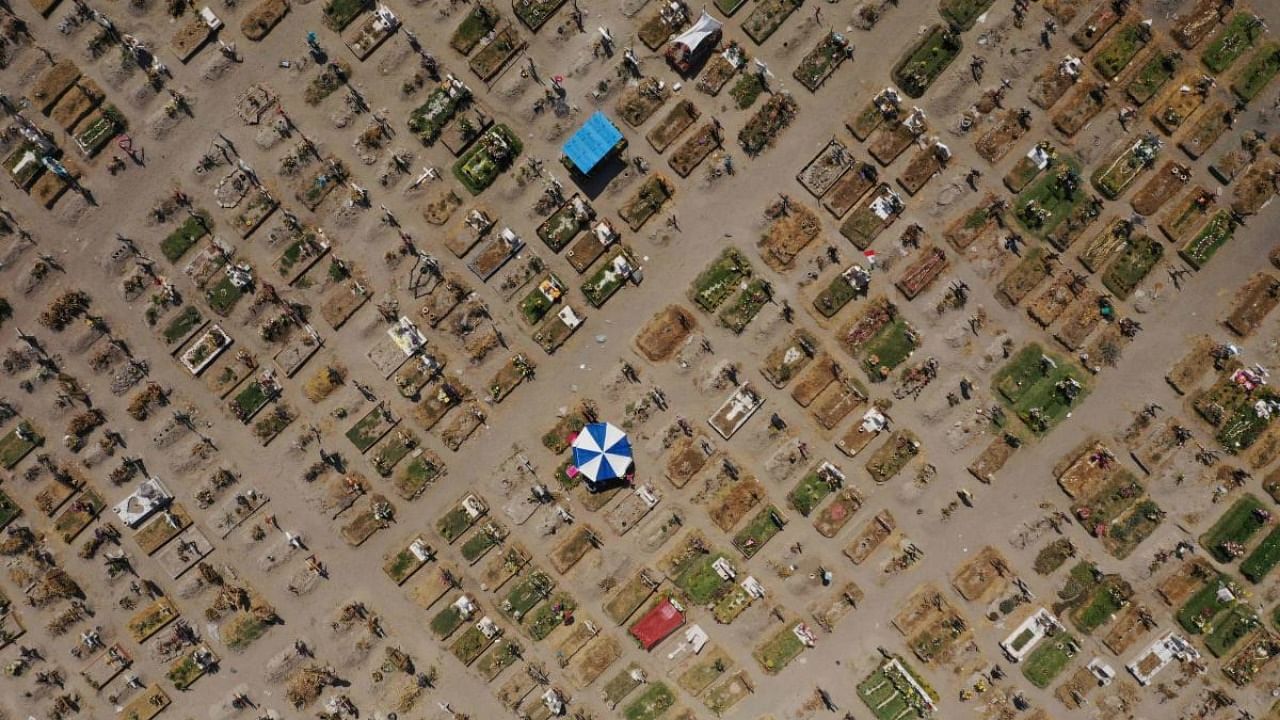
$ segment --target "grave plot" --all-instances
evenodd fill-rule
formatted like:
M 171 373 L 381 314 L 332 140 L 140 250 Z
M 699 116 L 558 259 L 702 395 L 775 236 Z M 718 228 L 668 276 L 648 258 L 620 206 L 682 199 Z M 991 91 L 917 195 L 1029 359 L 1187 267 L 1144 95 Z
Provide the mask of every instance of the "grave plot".
M 592 307 L 598 308 L 603 306 L 631 277 L 638 265 L 629 247 L 617 246 L 605 256 L 605 261 L 601 267 L 584 281 L 580 289 Z
M 501 123 L 493 126 L 477 139 L 476 143 L 456 161 L 452 168 L 452 174 L 473 196 L 478 195 L 495 182 L 501 174 L 513 165 L 523 150 L 522 143 L 514 131 Z M 473 60 L 479 59 L 486 51 L 482 51 Z
M 881 183 L 876 190 L 865 195 L 841 226 L 839 230 L 841 234 L 860 250 L 866 250 L 880 233 L 892 225 L 905 209 L 905 205 L 900 196 L 886 184 Z
M 1172 135 L 1180 128 L 1184 126 L 1205 101 L 1205 94 L 1199 90 L 1199 74 L 1195 71 L 1186 72 L 1166 91 L 1163 99 L 1156 105 L 1151 118 L 1154 124 L 1167 135 Z
M 912 46 L 894 68 L 891 74 L 894 81 L 909 97 L 919 98 L 962 51 L 963 43 L 960 37 L 945 25 L 934 25 L 924 32 L 920 39 Z
M 897 180 L 898 184 L 912 196 L 918 193 L 928 182 L 945 168 L 950 156 L 950 150 L 944 145 L 935 139 L 927 146 L 918 151 L 910 160 L 903 170 L 903 174 Z
M 922 112 L 915 111 L 903 121 L 881 126 L 868 141 L 867 150 L 875 160 L 883 166 L 889 166 L 908 148 L 915 144 L 916 139 L 928 131 Z
M 1271 525 L 1270 513 L 1259 498 L 1251 494 L 1246 494 L 1229 507 L 1208 530 L 1199 537 L 1199 544 L 1220 563 L 1228 564 L 1245 556 L 1252 539 L 1259 533 Z
M 458 109 L 440 131 L 439 140 L 455 158 L 461 156 L 473 143 L 493 126 L 493 117 L 482 108 L 468 104 L 465 108 Z M 462 87 L 469 94 L 469 89 Z M 461 85 L 459 81 L 454 85 Z
M 802 0 L 762 0 L 748 16 L 742 22 L 743 31 L 756 45 L 761 45 L 778 30 L 781 26 L 802 4 Z
M 696 319 L 691 312 L 679 305 L 668 305 L 647 322 L 636 335 L 635 344 L 638 351 L 652 362 L 661 362 L 667 360 L 681 347 L 698 327 Z
M 364 61 L 375 52 L 388 37 L 395 32 L 399 24 L 394 15 L 385 8 L 381 8 L 349 31 L 342 33 L 344 43 L 359 60 Z
M 628 225 L 633 232 L 638 232 L 650 218 L 657 214 L 674 194 L 674 186 L 663 176 L 655 173 L 649 177 L 619 209 L 619 215 Z
M 912 716 L 931 718 L 936 710 L 939 697 L 926 680 L 901 658 L 895 655 L 886 658 L 864 679 L 857 686 L 858 695 L 877 720 L 898 720 Z
M 975 148 L 979 155 L 992 164 L 999 162 L 1025 133 L 1030 126 L 1031 116 L 1028 110 L 1022 108 L 1007 110 L 1003 113 L 995 125 L 986 132 L 975 142 Z
M 994 438 L 977 458 L 966 469 L 974 478 L 986 483 L 992 483 L 995 473 L 999 471 L 1012 455 L 1020 444 L 1019 440 L 1011 434 L 1004 434 L 1000 437 Z
M 764 92 L 766 87 L 761 73 L 758 70 L 741 75 L 730 90 L 729 94 L 736 107 L 741 110 L 749 109 Z
M 1208 581 L 1217 577 L 1217 573 L 1208 561 L 1198 556 L 1191 556 L 1182 562 L 1170 575 L 1159 582 L 1156 587 L 1156 594 L 1170 607 L 1179 607 Z
M 706 312 L 714 313 L 732 293 L 753 274 L 749 261 L 740 251 L 732 247 L 727 247 L 694 281 L 690 289 L 691 299 Z
M 1109 106 L 1104 83 L 1093 80 L 1087 80 L 1078 84 L 1066 103 L 1053 117 L 1053 125 L 1068 138 L 1072 138 L 1082 130 L 1105 109 Z
M 1261 325 L 1268 315 L 1280 302 L 1280 280 L 1267 273 L 1256 273 L 1240 289 L 1231 310 L 1224 323 L 1232 332 L 1241 337 L 1248 337 Z
M 537 367 L 521 354 L 514 354 L 496 372 L 488 384 L 488 398 L 495 403 L 500 403 L 517 387 L 525 381 L 532 378 Z
M 1125 86 L 1125 93 L 1136 105 L 1140 106 L 1157 96 L 1183 65 L 1180 53 L 1164 47 L 1157 47 L 1147 57 L 1145 61 L 1136 71 Z
M 1164 246 L 1147 235 L 1130 235 L 1103 273 L 1101 278 L 1104 286 L 1119 299 L 1126 299 L 1158 264 L 1163 255 Z
M 158 683 L 154 683 L 132 698 L 121 710 L 121 717 L 127 720 L 151 720 L 162 713 L 171 703 L 169 696 L 165 693 Z
M 703 449 L 705 438 L 699 431 L 690 436 L 677 438 L 670 449 L 665 466 L 665 475 L 675 488 L 681 488 L 704 467 L 709 459 L 709 453 Z M 709 444 L 705 447 L 710 448 Z
M 1247 104 L 1261 94 L 1280 72 L 1280 42 L 1273 41 L 1261 45 L 1249 58 L 1247 62 L 1234 77 L 1230 87 L 1233 94 L 1241 101 Z
M 449 650 L 464 666 L 469 666 L 477 660 L 503 634 L 503 630 L 488 616 L 484 616 L 480 620 L 463 631 L 451 644 Z
M 1165 421 L 1145 435 L 1136 435 L 1127 441 L 1131 456 L 1146 473 L 1150 474 L 1164 465 L 1166 461 L 1185 447 L 1189 430 L 1176 419 Z
M 617 625 L 623 625 L 642 606 L 646 604 L 657 590 L 660 582 L 650 570 L 642 567 L 624 583 L 617 588 L 604 606 L 605 615 Z
M 1128 187 L 1133 184 L 1141 173 L 1153 165 L 1163 144 L 1151 134 L 1131 143 L 1127 141 L 1115 153 L 1101 161 L 1091 178 L 1094 188 L 1107 199 L 1113 200 L 1123 194 Z
M 327 98 L 346 84 L 352 75 L 350 65 L 341 59 L 336 59 L 333 64 L 326 64 L 322 70 L 308 84 L 304 92 L 304 100 L 308 105 L 317 106 Z M 314 202 L 317 206 L 327 192 L 327 190 L 318 197 L 299 197 L 303 202 Z M 314 209 L 313 205 L 308 205 L 309 209 Z M 324 174 L 322 169 L 317 175 Z M 327 186 L 332 189 L 333 183 Z
M 735 662 L 730 653 L 718 646 L 711 646 L 706 652 L 688 659 L 672 672 L 679 686 L 694 696 L 700 695 L 727 672 L 733 669 Z
M 396 585 L 402 585 L 434 557 L 434 551 L 426 542 L 422 536 L 416 536 L 401 549 L 387 555 L 384 560 L 383 571 Z
M 1222 19 L 1224 11 L 1228 6 L 1219 0 L 1199 0 L 1193 6 L 1174 18 L 1170 32 L 1173 38 L 1183 49 L 1192 50 L 1214 30 Z
M 1027 427 L 1037 434 L 1045 434 L 1070 411 L 1076 400 L 1080 400 L 1088 391 L 1083 371 L 1062 357 L 1046 353 L 1038 344 L 1032 343 L 1015 354 L 993 377 L 993 384 L 1001 399 Z
M 1164 163 L 1152 178 L 1137 191 L 1131 200 L 1131 205 L 1136 212 L 1147 217 L 1154 216 L 1166 202 L 1175 196 L 1190 180 L 1189 168 L 1173 160 L 1169 160 Z
M 764 499 L 768 497 L 767 491 L 758 480 L 750 477 L 731 482 L 719 490 L 711 497 L 707 499 L 708 514 L 714 525 L 727 534 L 754 508 Z
M 547 22 L 565 2 L 565 0 L 519 0 L 512 4 L 513 11 L 517 17 L 531 32 L 535 32 Z
M 865 502 L 862 496 L 855 488 L 849 487 L 837 491 L 831 501 L 817 513 L 812 524 L 822 537 L 833 538 L 845 527 Z
M 1102 294 L 1086 289 L 1081 296 L 1081 301 L 1073 305 L 1066 314 L 1060 326 L 1053 336 L 1065 349 L 1072 351 L 1079 351 L 1092 333 L 1104 321 L 1099 306 Z M 1063 392 L 1072 392 L 1071 383 L 1067 382 L 1061 388 Z
M 320 314 L 330 325 L 335 330 L 340 329 L 372 297 L 372 292 L 359 280 L 353 279 L 336 282 L 334 287 L 324 296 L 320 309 Z
M 1227 151 L 1215 159 L 1209 167 L 1210 174 L 1220 181 L 1225 185 L 1231 184 L 1241 173 L 1250 168 L 1256 157 L 1256 148 L 1249 147 L 1246 139 L 1250 135 L 1246 135 L 1242 140 L 1241 146 Z
M 0 465 L 7 470 L 11 470 L 37 447 L 43 444 L 44 438 L 28 420 L 20 419 L 17 425 L 0 439 Z
M 707 122 L 702 125 L 679 146 L 668 159 L 668 165 L 681 177 L 688 177 L 697 166 L 716 149 L 720 146 L 721 139 L 720 130 L 714 122 Z
M 847 39 L 840 33 L 828 32 L 804 58 L 794 72 L 793 77 L 812 92 L 816 92 L 852 54 L 852 49 Z
M 493 548 L 501 546 L 508 534 L 507 529 L 495 521 L 489 521 L 474 530 L 459 549 L 464 560 L 469 564 L 474 565 L 484 558 Z
M 1006 202 L 989 193 L 972 209 L 954 220 L 944 232 L 943 237 L 958 251 L 962 252 L 997 228 L 1001 223 L 1003 213 L 1007 206 Z
M 1269 158 L 1253 164 L 1236 185 L 1233 191 L 1231 210 L 1240 216 L 1247 217 L 1258 213 L 1276 194 L 1276 178 L 1280 176 L 1280 162 Z
M 815 212 L 803 203 L 788 203 L 789 207 L 770 208 L 765 214 L 772 218 L 758 242 L 758 246 L 765 261 L 775 271 L 782 272 L 794 267 L 796 257 L 819 235 L 822 229 L 820 220 Z
M 854 161 L 849 169 L 832 185 L 823 202 L 823 206 L 837 219 L 843 218 L 878 181 L 878 172 L 873 165 L 859 161 Z
M 642 520 L 659 504 L 660 496 L 654 494 L 654 488 L 647 486 L 642 486 L 627 494 L 604 513 L 604 522 L 619 536 L 624 536 Z
M 898 119 L 900 98 L 894 88 L 885 88 L 878 93 L 858 111 L 848 116 L 845 121 L 845 126 L 858 141 L 866 141 L 870 134 L 886 122 L 893 122 Z
M 54 531 L 65 543 L 70 544 L 91 524 L 105 506 L 105 502 L 100 494 L 94 489 L 86 487 L 75 499 L 54 521 L 53 527 Z
M 845 146 L 833 138 L 797 175 L 798 182 L 816 198 L 820 198 L 830 190 L 856 162 Z
M 793 488 L 787 495 L 788 504 L 803 516 L 808 517 L 828 495 L 837 490 L 844 484 L 844 475 L 833 465 L 824 461 L 809 471 Z
M 1045 234 L 1044 239 L 1060 251 L 1064 251 L 1086 232 L 1100 216 L 1103 202 L 1100 198 L 1090 195 L 1085 195 L 1081 202 L 1074 205 L 1065 219 L 1052 230 Z
M 907 322 L 898 315 L 896 307 L 885 298 L 880 297 L 870 301 L 861 314 L 842 329 L 839 337 L 843 347 L 850 355 L 861 360 L 862 367 L 870 379 L 877 381 L 886 379 L 891 371 L 911 356 L 918 343 L 918 337 Z
M 747 121 L 738 134 L 738 142 L 748 156 L 756 156 L 772 145 L 782 130 L 789 126 L 799 110 L 798 105 L 790 94 L 783 92 L 772 94 L 765 102 Z M 792 2 L 796 0 L 762 0 L 761 8 L 770 2 L 781 1 Z
M 770 351 L 761 367 L 761 373 L 775 387 L 781 389 L 786 387 L 792 379 L 806 368 L 817 354 L 819 346 L 815 337 L 805 329 L 797 329 L 787 340 Z
M 1062 60 L 1051 62 L 1034 78 L 1028 96 L 1032 103 L 1044 110 L 1050 110 L 1073 87 L 1082 79 L 1086 79 L 1086 70 L 1081 61 L 1069 55 Z
M 1158 226 L 1167 239 L 1176 244 L 1184 241 L 1199 230 L 1203 226 L 1216 203 L 1216 195 L 1198 184 L 1193 188 L 1163 214 L 1159 222 Z
M 1227 120 L 1232 117 L 1231 105 L 1223 100 L 1216 100 L 1205 109 L 1192 124 L 1178 145 L 1191 159 L 1199 159 L 1225 134 L 1230 127 Z
M 573 568 L 593 547 L 597 547 L 600 541 L 594 530 L 589 525 L 577 525 L 573 531 L 552 550 L 548 557 L 548 561 L 557 572 L 563 575 Z
M 727 562 L 727 555 L 711 548 L 705 539 L 695 531 L 686 536 L 679 547 L 663 559 L 659 567 L 669 580 L 694 604 L 705 605 L 719 598 L 733 584 L 718 573 L 715 566 L 722 561 Z
M 1050 274 L 1051 268 L 1045 257 L 1045 250 L 1040 247 L 1032 247 L 1026 251 L 1021 259 L 1000 281 L 996 286 L 998 297 L 1011 305 L 1016 306 L 1042 283 Z
M 1020 193 L 1046 169 L 1051 167 L 1058 161 L 1058 152 L 1049 141 L 1041 141 L 1032 147 L 1005 175 L 1002 182 L 1011 192 Z
M 722 52 L 713 54 L 706 63 L 697 81 L 696 86 L 698 90 L 714 97 L 718 95 L 726 84 L 733 78 L 745 63 L 747 58 L 736 42 L 731 40 Z M 737 0 L 742 3 L 746 0 Z
M 854 583 L 850 582 L 846 584 L 829 597 L 817 600 L 809 604 L 810 615 L 819 626 L 828 632 L 832 632 L 841 620 L 856 607 L 863 599 L 865 593 Z
M 1151 40 L 1151 31 L 1149 27 L 1139 22 L 1129 22 L 1110 33 L 1106 44 L 1093 55 L 1093 66 L 1106 81 L 1113 83 L 1133 59 Z
M 920 451 L 921 443 L 910 430 L 900 429 L 892 432 L 885 441 L 868 459 L 865 465 L 867 472 L 877 484 L 883 484 L 893 479 Z
M 141 643 L 153 636 L 179 616 L 179 610 L 169 598 L 161 597 L 136 612 L 126 623 L 126 629 L 132 639 L 137 643 Z
M 1118 615 L 1106 634 L 1102 639 L 1103 644 L 1114 654 L 1119 655 L 1125 654 L 1135 642 L 1143 637 L 1155 627 L 1154 619 L 1150 611 L 1146 606 L 1139 603 L 1126 603 L 1125 607 L 1119 611 Z
M 1111 2 L 1101 2 L 1071 37 L 1072 42 L 1082 50 L 1087 52 L 1100 42 L 1107 34 L 1123 17 L 1122 8 L 1117 9 Z
M 1261 584 L 1280 561 L 1280 529 L 1272 528 L 1243 560 L 1240 566 L 1240 573 L 1253 584 Z
M 464 56 L 469 55 L 492 30 L 497 27 L 501 17 L 491 5 L 483 3 L 476 3 L 452 34 L 450 46 Z
M 1179 249 L 1178 253 L 1180 257 L 1195 269 L 1200 270 L 1214 255 L 1224 245 L 1233 237 L 1237 222 L 1231 213 L 1224 208 L 1214 213 L 1198 232 Z
M 1012 572 L 1002 554 L 992 546 L 985 546 L 977 555 L 965 562 L 951 578 L 952 585 L 963 598 L 971 602 L 986 602 L 995 597 L 1002 595 L 1009 585 L 1007 578 Z M 935 610 L 940 610 L 941 601 L 933 601 L 929 603 Z M 899 621 L 895 619 L 895 624 L 901 629 Z M 927 607 L 922 604 L 921 609 Z
M 732 543 L 746 558 L 751 558 L 756 554 L 774 537 L 783 530 L 788 521 L 782 513 L 774 505 L 766 505 L 733 536 Z
M 670 90 L 666 85 L 654 78 L 643 78 L 634 84 L 630 84 L 620 97 L 616 107 L 617 115 L 634 128 L 644 124 L 666 101 L 670 96 Z
M 591 641 L 583 649 L 571 662 L 566 672 L 572 684 L 579 689 L 585 689 L 599 678 L 621 657 L 622 648 L 616 639 L 611 636 L 602 634 Z
M 484 82 L 490 82 L 527 44 L 512 25 L 508 25 L 482 36 L 490 39 L 468 60 L 468 67 Z
M 1259 17 L 1248 12 L 1237 12 L 1229 18 L 1201 53 L 1201 61 L 1214 75 L 1221 75 L 1258 43 L 1267 30 Z M 1212 28 L 1217 24 L 1216 21 L 1208 26 Z
M 257 42 L 263 40 L 288 13 L 289 5 L 286 0 L 262 0 L 251 9 L 241 22 L 240 27 L 242 32 L 249 40 Z
M 1099 233 L 1092 237 L 1082 248 L 1076 257 L 1084 267 L 1092 273 L 1096 273 L 1106 266 L 1107 262 L 1114 258 L 1134 236 L 1133 224 L 1122 218 L 1115 218 Z
M 534 641 L 542 641 L 567 622 L 573 622 L 573 614 L 578 608 L 576 600 L 566 592 L 555 593 L 548 597 L 547 601 L 525 616 L 523 623 L 524 629 Z
M 723 679 L 704 692 L 701 698 L 705 706 L 714 714 L 721 716 L 746 697 L 756 691 L 753 682 L 745 671 L 740 670 L 730 676 Z
M 682 7 L 660 6 L 640 26 L 637 31 L 637 35 L 644 44 L 652 51 L 656 51 L 676 33 L 682 30 L 689 25 L 689 17 L 686 9 Z
M 536 234 L 552 251 L 557 253 L 567 246 L 582 232 L 587 229 L 596 213 L 580 194 L 575 194 L 538 226 Z
M 394 508 L 384 496 L 377 494 L 373 494 L 366 505 L 360 510 L 344 525 L 340 529 L 340 534 L 350 546 L 357 547 L 361 545 L 374 535 L 377 531 L 388 527 L 394 515 Z
M 662 120 L 646 135 L 646 139 L 655 150 L 660 153 L 664 152 L 676 139 L 699 119 L 701 113 L 692 102 L 686 99 L 682 99 L 672 108 Z
M 495 643 L 477 662 L 475 667 L 481 676 L 488 682 L 493 682 L 506 668 L 515 664 L 524 655 L 524 649 L 516 639 L 501 637 Z
M 842 308 L 859 296 L 865 294 L 869 283 L 870 277 L 865 268 L 856 263 L 843 271 L 836 274 L 814 299 L 813 304 L 815 308 L 823 317 L 828 318 L 834 317 Z
M 1223 664 L 1223 674 L 1240 688 L 1246 686 L 1265 669 L 1276 656 L 1276 650 L 1280 645 L 1280 638 L 1269 630 L 1253 631 L 1262 622 L 1254 618 L 1252 623 L 1239 625 L 1238 629 L 1247 639 L 1236 653 Z
M 473 401 L 468 403 L 461 415 L 457 415 L 451 423 L 440 431 L 440 438 L 444 445 L 451 450 L 458 451 L 463 443 L 483 425 L 485 420 L 485 414 L 478 403 Z
M 1233 607 L 1235 600 L 1233 596 L 1241 589 L 1230 577 L 1213 569 L 1207 561 L 1197 558 L 1187 561 L 1173 574 L 1158 586 L 1158 592 L 1166 602 L 1179 608 L 1175 614 L 1175 619 L 1188 633 L 1199 634 L 1222 611 Z M 1227 589 L 1229 594 L 1219 594 L 1222 589 Z
M 780 672 L 814 642 L 811 633 L 803 622 L 794 620 L 785 623 L 783 627 L 754 649 L 753 656 L 767 674 L 773 675 Z
M 1043 639 L 1025 659 L 1021 666 L 1023 676 L 1038 688 L 1045 689 L 1057 678 L 1083 649 L 1075 637 L 1065 631 Z
M 920 661 L 928 665 L 951 664 L 955 654 L 973 637 L 967 621 L 941 592 L 933 584 L 926 584 L 919 587 L 900 604 L 902 608 L 892 619 L 893 626 L 903 635 L 912 651 Z

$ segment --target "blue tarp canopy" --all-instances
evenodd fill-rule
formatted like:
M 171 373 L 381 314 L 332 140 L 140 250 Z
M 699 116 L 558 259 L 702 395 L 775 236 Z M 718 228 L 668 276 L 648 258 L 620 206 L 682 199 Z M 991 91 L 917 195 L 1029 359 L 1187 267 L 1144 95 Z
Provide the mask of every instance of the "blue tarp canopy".
M 622 134 L 602 112 L 596 111 L 584 124 L 563 146 L 563 151 L 580 173 L 588 174 L 612 151 L 623 138 Z

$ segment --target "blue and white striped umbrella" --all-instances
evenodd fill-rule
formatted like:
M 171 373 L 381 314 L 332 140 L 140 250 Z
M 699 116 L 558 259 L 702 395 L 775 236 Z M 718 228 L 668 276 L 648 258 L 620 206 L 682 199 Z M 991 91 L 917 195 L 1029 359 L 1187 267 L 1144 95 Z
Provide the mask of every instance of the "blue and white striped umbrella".
M 619 428 L 609 423 L 593 423 L 585 426 L 572 444 L 574 464 L 589 482 L 599 482 L 623 477 L 633 463 L 633 451 L 628 438 Z

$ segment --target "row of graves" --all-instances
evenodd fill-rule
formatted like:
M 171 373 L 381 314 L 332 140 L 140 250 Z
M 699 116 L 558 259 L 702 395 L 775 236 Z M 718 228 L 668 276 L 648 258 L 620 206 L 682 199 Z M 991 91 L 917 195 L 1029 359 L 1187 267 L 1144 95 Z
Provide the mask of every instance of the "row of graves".
M 10 180 L 18 190 L 25 192 L 46 208 L 53 209 L 69 189 L 88 199 L 92 195 L 80 182 L 86 166 L 127 128 L 127 121 L 122 112 L 106 100 L 105 92 L 71 60 L 63 59 L 53 63 L 46 63 L 26 94 L 30 109 L 10 113 L 11 132 L 5 134 L 3 164 Z M 61 146 L 71 147 L 75 152 L 67 154 Z
M 123 414 L 146 430 L 150 440 L 134 451 L 168 457 L 168 464 L 115 454 L 121 434 L 111 423 L 107 408 L 120 403 L 138 381 L 122 382 L 121 366 L 139 361 L 126 353 L 105 319 L 91 314 L 90 299 L 81 292 L 57 296 L 39 321 L 52 335 L 40 341 L 26 334 L 6 356 L 6 373 L 20 382 L 34 369 L 70 361 L 47 378 L 30 376 L 32 393 L 55 378 L 61 399 L 40 417 L 67 420 L 63 444 L 76 464 L 57 459 L 35 422 L 20 417 L 6 405 L 3 463 L 19 483 L 8 487 L 0 500 L 6 537 L 2 554 L 10 558 L 10 579 L 22 588 L 34 619 L 44 621 L 50 638 L 68 637 L 71 657 L 85 683 L 131 717 L 154 718 L 170 704 L 170 692 L 185 690 L 218 667 L 221 654 L 241 652 L 280 621 L 274 609 L 232 566 L 210 559 L 214 546 L 210 531 L 221 541 L 256 546 L 267 537 L 263 529 L 249 522 L 270 498 L 241 482 L 238 473 L 221 465 L 216 447 L 197 431 L 198 416 L 182 399 L 152 383 L 134 395 Z M 32 674 L 39 690 L 33 697 L 55 714 L 74 712 L 79 700 L 61 690 L 66 675 L 61 666 L 30 672 L 31 656 L 24 656 L 7 667 L 10 675 Z M 218 520 L 200 527 L 159 475 L 197 486 L 195 502 Z M 90 388 L 108 384 L 107 401 L 88 411 L 76 411 L 70 400 L 88 401 Z M 5 601 L 5 644 L 22 637 L 23 623 Z M 94 609 L 101 600 L 123 609 L 127 618 L 119 627 Z M 104 574 L 90 599 L 74 577 L 95 570 Z M 164 678 L 140 679 L 136 660 L 161 668 Z M 66 549 L 40 547 L 36 534 L 57 539 Z M 83 362 L 90 372 L 87 384 L 69 373 Z M 205 608 L 198 624 L 183 616 L 192 605 Z M 299 560 L 295 579 L 316 575 Z M 172 418 L 158 409 L 173 407 Z

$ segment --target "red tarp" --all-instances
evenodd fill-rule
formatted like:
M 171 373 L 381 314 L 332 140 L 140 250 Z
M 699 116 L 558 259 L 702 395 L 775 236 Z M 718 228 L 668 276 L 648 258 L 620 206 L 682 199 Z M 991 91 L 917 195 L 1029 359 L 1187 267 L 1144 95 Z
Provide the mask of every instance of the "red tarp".
M 650 650 L 664 640 L 677 629 L 684 624 L 685 618 L 681 610 L 676 607 L 668 598 L 648 612 L 630 628 L 630 632 L 640 643 L 645 650 Z

